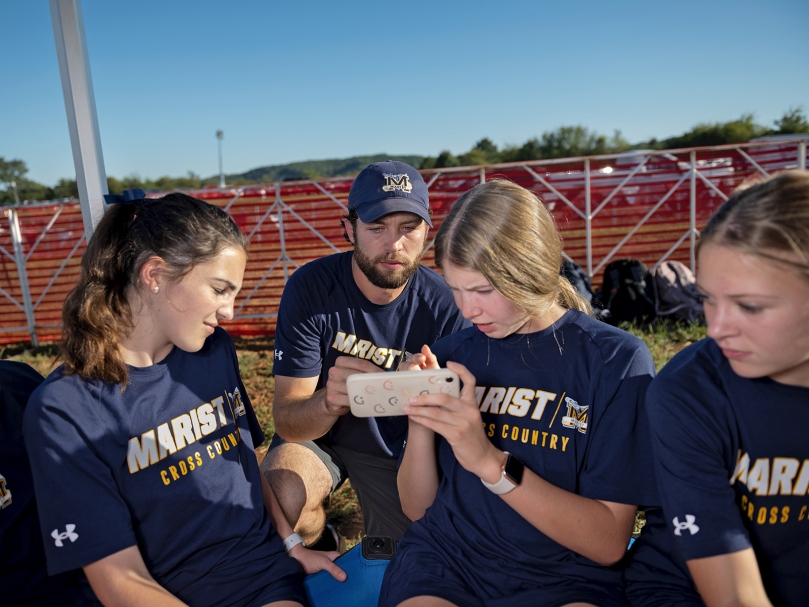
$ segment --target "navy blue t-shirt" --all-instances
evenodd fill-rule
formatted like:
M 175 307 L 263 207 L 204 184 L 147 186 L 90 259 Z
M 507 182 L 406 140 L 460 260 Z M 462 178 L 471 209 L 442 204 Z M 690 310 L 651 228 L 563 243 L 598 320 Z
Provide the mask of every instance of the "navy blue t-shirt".
M 92 594 L 82 572 L 78 570 L 65 572 L 49 578 L 46 568 L 46 559 L 36 507 L 33 480 L 23 437 L 23 415 L 30 395 L 45 379 L 27 364 L 3 360 L 0 363 L 0 594 L 6 607 L 44 605 L 55 606 L 80 605 L 90 601 Z
M 649 389 L 648 402 L 659 485 L 664 509 L 673 535 L 685 559 L 696 559 L 739 551 L 751 547 L 755 550 L 767 594 L 775 606 L 809 606 L 809 584 L 807 580 L 809 548 L 809 388 L 780 384 L 768 378 L 746 379 L 735 374 L 713 339 L 705 339 L 681 352 L 669 362 Z
M 452 294 L 439 274 L 421 265 L 397 299 L 391 303 L 380 305 L 370 302 L 358 288 L 352 274 L 352 251 L 329 256 L 306 264 L 294 273 L 285 287 L 279 310 L 276 330 L 274 371 L 275 375 L 302 378 L 318 376 L 317 390 L 325 387 L 329 371 L 338 356 L 350 355 L 369 360 L 385 371 L 395 371 L 407 353 L 416 352 L 440 338 L 469 325 L 462 317 L 454 302 Z M 361 453 L 383 457 L 399 457 L 407 426 L 405 417 L 373 418 L 358 418 L 349 413 L 336 421 L 328 434 L 328 441 Z
M 654 375 L 654 365 L 648 350 L 640 339 L 571 309 L 552 327 L 532 334 L 514 334 L 502 339 L 493 339 L 472 327 L 441 340 L 432 347 L 442 367 L 448 359 L 465 365 L 476 378 L 476 394 L 486 434 L 494 445 L 517 456 L 529 469 L 556 486 L 585 497 L 634 505 L 647 502 L 655 494 L 649 477 L 636 462 L 649 457 L 637 435 L 645 390 Z M 621 593 L 621 572 L 616 568 L 603 567 L 548 538 L 487 489 L 477 476 L 463 469 L 457 461 L 448 442 L 439 439 L 439 462 L 442 478 L 435 501 L 422 518 L 409 526 L 400 546 L 415 543 L 443 557 L 479 598 L 507 597 L 527 590 L 573 580 Z
M 254 449 L 264 438 L 240 378 L 235 350 L 226 332 L 218 327 L 199 352 L 189 353 L 175 347 L 163 361 L 145 368 L 129 367 L 129 382 L 122 393 L 120 384 L 83 380 L 58 368 L 32 395 L 25 416 L 25 435 L 30 455 L 49 569 L 52 574 L 91 564 L 118 551 L 137 545 L 148 569 L 157 582 L 175 596 L 192 605 L 239 605 L 278 578 L 301 573 L 298 563 L 287 556 L 264 508 L 261 481 Z

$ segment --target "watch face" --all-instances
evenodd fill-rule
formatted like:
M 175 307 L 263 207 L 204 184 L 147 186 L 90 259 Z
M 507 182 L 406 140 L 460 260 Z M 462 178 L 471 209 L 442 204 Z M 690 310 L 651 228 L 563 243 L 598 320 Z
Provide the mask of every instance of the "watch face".
M 524 467 L 523 463 L 513 455 L 509 454 L 506 461 L 504 471 L 505 475 L 516 485 L 520 485 L 523 477 Z

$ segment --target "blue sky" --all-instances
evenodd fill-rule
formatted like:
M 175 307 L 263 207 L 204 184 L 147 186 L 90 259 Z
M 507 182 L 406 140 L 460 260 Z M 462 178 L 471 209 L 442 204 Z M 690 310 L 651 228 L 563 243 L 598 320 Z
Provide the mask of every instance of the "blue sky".
M 218 173 L 216 129 L 224 129 L 224 169 L 233 174 L 263 165 L 374 153 L 435 155 L 444 148 L 460 154 L 485 135 L 499 145 L 521 142 L 563 125 L 580 124 L 609 135 L 617 128 L 632 142 L 680 134 L 698 122 L 731 120 L 749 111 L 768 126 L 792 106 L 809 113 L 809 2 L 798 0 L 644 2 L 624 0 L 609 2 L 484 1 L 337 2 L 233 0 L 82 0 L 82 5 L 107 175 L 180 176 L 191 170 L 205 177 Z M 0 156 L 25 160 L 31 179 L 52 185 L 62 177 L 75 177 L 48 2 L 44 0 L 6 1 L 0 5 L 0 76 Z

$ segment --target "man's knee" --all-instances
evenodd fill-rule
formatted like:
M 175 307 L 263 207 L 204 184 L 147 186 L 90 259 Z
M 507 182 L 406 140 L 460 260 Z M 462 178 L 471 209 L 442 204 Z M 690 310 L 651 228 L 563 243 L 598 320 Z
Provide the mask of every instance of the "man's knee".
M 320 536 L 325 525 L 325 514 L 322 503 L 332 489 L 332 477 L 324 462 L 310 449 L 302 445 L 286 443 L 268 451 L 261 465 L 261 470 L 271 487 L 286 518 L 307 544 L 312 543 Z
M 285 503 L 295 502 L 300 504 L 298 510 L 303 508 L 304 504 L 321 502 L 330 493 L 332 485 L 331 473 L 321 459 L 310 449 L 302 445 L 286 443 L 268 451 L 260 466 L 261 470 L 283 507 Z

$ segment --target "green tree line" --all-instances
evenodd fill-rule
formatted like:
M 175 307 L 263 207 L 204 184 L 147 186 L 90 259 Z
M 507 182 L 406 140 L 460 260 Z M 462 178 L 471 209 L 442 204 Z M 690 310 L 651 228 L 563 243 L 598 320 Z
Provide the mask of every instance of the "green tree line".
M 78 190 L 76 180 L 63 178 L 55 185 L 51 187 L 26 178 L 28 170 L 26 163 L 18 159 L 7 161 L 0 156 L 0 184 L 5 185 L 5 190 L 0 190 L 0 204 L 16 202 L 18 200 L 55 200 L 67 198 L 78 198 Z M 112 177 L 107 178 L 108 192 L 113 193 L 120 193 L 124 190 L 136 188 L 147 190 L 172 190 L 202 188 L 207 182 L 218 183 L 218 179 L 204 180 L 194 173 L 190 171 L 185 177 L 172 177 L 166 176 L 153 180 L 134 175 L 119 179 Z M 15 186 L 17 191 L 15 196 L 14 190 Z
M 753 114 L 744 114 L 738 119 L 726 122 L 700 123 L 681 135 L 661 140 L 654 138 L 648 141 L 631 144 L 617 130 L 610 138 L 581 126 L 562 126 L 555 130 L 544 132 L 542 136 L 531 138 L 521 145 L 507 145 L 500 149 L 488 138 L 481 139 L 469 151 L 455 156 L 447 149 L 434 156 L 427 156 L 419 168 L 437 168 L 572 157 L 601 154 L 618 153 L 634 149 L 653 149 L 657 150 L 719 145 L 746 142 L 755 138 L 776 135 L 809 133 L 809 122 L 801 109 L 790 109 L 770 127 L 756 123 Z
M 789 110 L 770 127 L 756 123 L 754 114 L 745 114 L 733 121 L 712 123 L 700 123 L 681 135 L 660 140 L 656 139 L 632 144 L 617 130 L 609 137 L 580 125 L 560 127 L 529 139 L 520 145 L 506 145 L 500 148 L 487 137 L 482 138 L 467 152 L 457 155 L 448 150 L 441 151 L 437 156 L 396 156 L 407 162 L 423 169 L 500 163 L 614 153 L 637 149 L 669 149 L 739 143 L 763 136 L 809 133 L 809 122 L 801 108 Z M 369 163 L 388 158 L 386 154 L 343 159 L 312 161 L 262 167 L 227 177 L 228 185 L 242 185 L 267 181 L 329 177 L 356 173 Z M 26 163 L 19 159 L 6 160 L 0 156 L 0 204 L 12 203 L 18 200 L 50 200 L 79 197 L 75 180 L 64 178 L 51 187 L 26 178 L 28 171 Z M 217 177 L 203 178 L 192 172 L 182 177 L 164 176 L 154 180 L 133 175 L 121 179 L 107 177 L 109 193 L 119 193 L 127 189 L 161 190 L 194 189 L 219 183 Z

